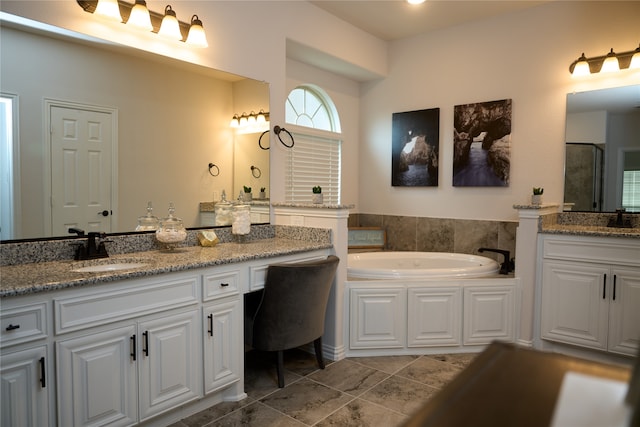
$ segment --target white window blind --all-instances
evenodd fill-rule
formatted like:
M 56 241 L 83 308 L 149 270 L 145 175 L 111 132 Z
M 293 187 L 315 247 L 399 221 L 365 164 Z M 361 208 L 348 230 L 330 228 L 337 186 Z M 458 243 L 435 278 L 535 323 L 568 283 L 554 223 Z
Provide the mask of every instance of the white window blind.
M 630 212 L 640 212 L 640 170 L 625 170 L 623 177 L 622 206 L 622 208 Z
M 322 188 L 323 200 L 325 204 L 340 204 L 341 139 L 291 131 L 295 141 L 294 147 L 288 150 L 285 197 L 288 202 L 297 203 L 310 203 L 312 199 L 312 187 L 320 185 Z

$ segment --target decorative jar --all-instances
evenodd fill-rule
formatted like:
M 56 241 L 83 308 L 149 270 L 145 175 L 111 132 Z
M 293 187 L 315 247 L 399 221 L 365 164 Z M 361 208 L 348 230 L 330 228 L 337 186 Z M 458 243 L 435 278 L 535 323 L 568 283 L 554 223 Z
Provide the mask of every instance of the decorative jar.
M 138 224 L 135 231 L 156 231 L 159 226 L 159 219 L 153 215 L 153 211 L 152 202 L 149 201 L 147 207 L 147 214 L 143 216 L 138 217 Z
M 160 227 L 156 232 L 156 239 L 161 243 L 162 243 L 167 250 L 173 250 L 186 240 L 187 234 L 186 230 L 181 219 L 174 216 L 175 208 L 171 202 L 168 211 L 168 216 L 160 221 Z

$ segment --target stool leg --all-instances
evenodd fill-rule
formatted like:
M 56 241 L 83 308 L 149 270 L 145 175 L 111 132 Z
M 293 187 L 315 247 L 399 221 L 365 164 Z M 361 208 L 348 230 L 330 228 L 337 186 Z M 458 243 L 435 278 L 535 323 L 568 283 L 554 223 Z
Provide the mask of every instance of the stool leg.
M 281 350 L 277 352 L 277 365 L 278 387 L 283 389 L 284 385 L 284 378 L 283 373 L 284 369 L 283 364 L 283 351 Z
M 318 365 L 320 369 L 324 369 L 325 368 L 325 364 L 323 359 L 322 348 L 322 337 L 320 337 L 315 340 L 314 341 L 314 348 L 317 361 Z

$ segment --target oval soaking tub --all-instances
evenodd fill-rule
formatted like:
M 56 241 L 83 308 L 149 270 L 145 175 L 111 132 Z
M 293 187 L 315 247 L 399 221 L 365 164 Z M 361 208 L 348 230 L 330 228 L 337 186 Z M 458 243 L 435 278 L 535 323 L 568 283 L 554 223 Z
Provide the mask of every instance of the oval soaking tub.
M 391 251 L 385 252 L 352 253 L 348 255 L 348 276 L 355 278 L 384 279 L 421 278 L 471 278 L 488 276 L 498 274 L 500 267 L 499 263 L 492 259 L 482 256 L 454 253 L 432 252 L 419 252 Z

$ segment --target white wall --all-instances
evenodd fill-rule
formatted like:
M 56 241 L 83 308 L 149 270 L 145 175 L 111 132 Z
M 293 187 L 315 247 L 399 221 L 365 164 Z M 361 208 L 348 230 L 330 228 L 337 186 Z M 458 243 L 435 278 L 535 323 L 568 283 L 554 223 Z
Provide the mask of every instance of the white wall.
M 568 66 L 584 51 L 587 56 L 603 55 L 611 48 L 619 51 L 634 50 L 640 40 L 640 2 L 555 1 L 548 4 L 475 23 L 470 23 L 395 42 L 390 45 L 389 74 L 386 79 L 363 84 L 361 100 L 360 202 L 358 212 L 418 216 L 476 219 L 516 220 L 517 215 L 511 206 L 528 202 L 532 187 L 545 187 L 545 202 L 562 202 L 566 93 L 631 84 L 640 82 L 640 72 L 625 71 L 614 77 L 590 76 L 580 80 L 572 79 Z M 508 188 L 452 187 L 453 106 L 460 104 L 505 99 L 513 99 L 511 182 Z M 391 187 L 391 113 L 440 107 L 440 186 L 416 188 Z

